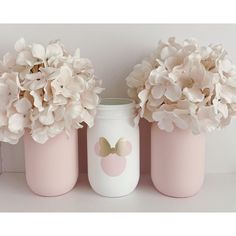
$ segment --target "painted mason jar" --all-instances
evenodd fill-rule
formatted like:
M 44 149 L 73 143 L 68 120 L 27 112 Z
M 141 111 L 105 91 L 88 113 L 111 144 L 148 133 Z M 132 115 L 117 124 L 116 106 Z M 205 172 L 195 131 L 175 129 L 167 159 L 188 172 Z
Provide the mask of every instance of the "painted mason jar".
M 153 123 L 151 130 L 151 176 L 154 186 L 163 194 L 173 197 L 189 197 L 195 195 L 200 189 L 204 181 L 205 159 L 205 134 L 194 135 L 191 130 L 183 130 L 176 128 L 171 133 L 159 129 L 157 124 Z
M 77 130 L 72 130 L 69 138 L 65 133 L 62 133 L 53 138 L 49 139 L 45 144 L 40 144 L 34 141 L 28 131 L 24 136 L 25 164 L 25 171 L 27 183 L 31 190 L 35 193 L 42 196 L 58 196 L 66 193 L 70 191 L 75 185 L 77 181 L 78 175 L 78 135 Z
M 139 181 L 140 169 L 139 144 L 139 127 L 134 125 L 133 120 L 135 106 L 131 99 L 107 98 L 102 100 L 98 108 L 94 126 L 87 131 L 88 166 L 88 176 L 90 184 L 94 191 L 101 195 L 109 197 L 118 197 L 126 195 L 132 192 L 136 187 Z

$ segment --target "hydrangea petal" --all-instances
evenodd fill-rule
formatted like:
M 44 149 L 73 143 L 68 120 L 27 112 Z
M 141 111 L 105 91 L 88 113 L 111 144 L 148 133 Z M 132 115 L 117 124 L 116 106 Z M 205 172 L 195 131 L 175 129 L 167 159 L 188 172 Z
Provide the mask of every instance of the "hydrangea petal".
M 164 86 L 160 85 L 157 85 L 153 87 L 151 91 L 152 96 L 154 97 L 152 98 L 159 99 L 165 94 L 165 90 L 166 90 Z
M 199 102 L 203 101 L 204 97 L 203 93 L 199 90 L 201 89 L 195 88 L 184 88 L 183 90 L 183 94 L 190 100 L 188 101 L 195 102 Z
M 15 56 L 14 56 L 10 53 L 6 53 L 3 57 L 3 62 L 6 67 L 13 67 L 15 64 L 16 59 Z
M 177 86 L 168 86 L 166 89 L 165 96 L 171 101 L 177 101 L 181 96 L 182 92 L 180 87 L 176 85 Z
M 42 90 L 38 90 L 36 91 L 32 91 L 31 90 L 30 95 L 32 95 L 34 99 L 34 106 L 38 108 L 39 112 L 40 112 L 44 110 L 43 105 L 43 92 Z
M 26 46 L 26 43 L 24 38 L 20 38 L 15 44 L 15 50 L 18 52 L 20 52 L 24 50 Z
M 81 94 L 81 102 L 85 108 L 90 109 L 95 109 L 99 102 L 99 98 L 97 94 L 96 94 L 91 91 L 87 91 L 89 92 L 85 92 Z
M 35 141 L 38 143 L 42 144 L 46 143 L 46 142 L 49 138 L 48 134 L 47 130 L 48 132 L 48 127 L 41 127 L 43 128 L 34 129 L 32 132 L 32 137 L 34 140 Z
M 57 57 L 62 57 L 63 55 L 63 51 L 60 45 L 56 43 L 52 43 L 54 44 L 49 44 L 46 49 L 46 58 Z
M 26 51 L 22 51 L 18 54 L 16 59 L 16 63 L 22 66 L 33 66 L 34 64 L 37 60 L 34 58 L 33 57 L 31 52 L 27 50 Z
M 26 98 L 24 97 L 20 99 L 21 100 L 16 101 L 14 105 L 18 113 L 25 114 L 31 109 L 32 105 L 31 102 Z
M 50 108 L 46 108 L 48 109 L 44 109 L 44 111 L 40 113 L 39 118 L 39 122 L 40 120 L 41 124 L 46 125 L 50 125 L 54 123 L 54 116 Z
M 17 134 L 18 133 L 24 130 L 25 124 L 25 119 L 23 114 L 16 113 L 12 115 L 9 118 L 8 127 L 10 131 Z
M 42 60 L 46 59 L 45 58 L 45 48 L 40 44 L 33 44 L 32 47 L 32 53 L 33 57 L 38 58 Z

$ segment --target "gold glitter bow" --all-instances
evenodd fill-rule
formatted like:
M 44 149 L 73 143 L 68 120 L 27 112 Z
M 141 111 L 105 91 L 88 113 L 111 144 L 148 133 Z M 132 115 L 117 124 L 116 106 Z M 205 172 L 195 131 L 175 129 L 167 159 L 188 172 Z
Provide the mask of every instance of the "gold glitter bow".
M 103 157 L 105 157 L 109 155 L 110 154 L 116 154 L 123 157 L 129 154 L 131 147 L 130 148 L 130 143 L 126 140 L 124 138 L 120 138 L 117 142 L 115 146 L 116 147 L 111 147 L 111 146 L 105 137 L 100 137 L 99 140 L 99 155 Z

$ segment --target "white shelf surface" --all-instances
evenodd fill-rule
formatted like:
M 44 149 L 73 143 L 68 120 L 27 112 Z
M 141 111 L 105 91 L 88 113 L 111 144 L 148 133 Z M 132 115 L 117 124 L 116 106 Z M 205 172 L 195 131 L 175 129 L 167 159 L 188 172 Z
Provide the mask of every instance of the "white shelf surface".
M 34 194 L 29 190 L 25 181 L 24 173 L 3 173 L 0 177 L 0 212 L 232 212 L 236 211 L 236 173 L 228 174 L 207 174 L 203 188 L 198 194 L 190 198 L 184 198 L 178 199 L 165 196 L 155 190 L 148 175 L 142 176 L 138 186 L 134 192 L 127 196 L 119 198 L 108 198 L 97 195 L 90 187 L 86 175 L 81 175 L 77 184 L 72 191 L 64 195 L 57 197 L 41 197 Z

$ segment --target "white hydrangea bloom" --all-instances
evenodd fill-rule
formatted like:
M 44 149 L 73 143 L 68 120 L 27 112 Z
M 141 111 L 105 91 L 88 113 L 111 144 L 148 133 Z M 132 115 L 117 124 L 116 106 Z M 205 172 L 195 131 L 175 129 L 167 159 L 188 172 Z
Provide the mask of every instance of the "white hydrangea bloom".
M 102 91 L 101 82 L 95 78 L 93 67 L 89 59 L 84 58 L 80 58 L 80 52 L 78 48 L 73 55 L 68 54 L 65 50 L 63 45 L 58 41 L 50 42 L 46 47 L 37 43 L 27 44 L 23 37 L 15 43 L 16 55 L 5 54 L 2 61 L 0 61 L 0 127 L 0 141 L 12 143 L 17 143 L 19 139 L 27 128 L 35 141 L 39 143 L 44 143 L 51 138 L 65 131 L 69 136 L 71 129 L 83 127 L 82 123 L 86 122 L 90 128 L 93 124 L 97 106 L 99 102 L 99 96 Z
M 137 104 L 138 116 L 146 119 L 151 122 L 156 122 L 160 129 L 170 132 L 176 127 L 183 129 L 192 129 L 193 133 L 197 134 L 203 132 L 215 130 L 216 128 L 223 127 L 229 124 L 232 116 L 236 114 L 236 66 L 231 63 L 224 48 L 220 45 L 210 45 L 206 47 L 200 46 L 196 40 L 188 39 L 181 43 L 175 41 L 175 38 L 171 37 L 166 43 L 160 41 L 156 50 L 139 64 L 134 66 L 134 70 L 130 73 L 126 79 L 128 87 L 128 95 L 135 100 Z

